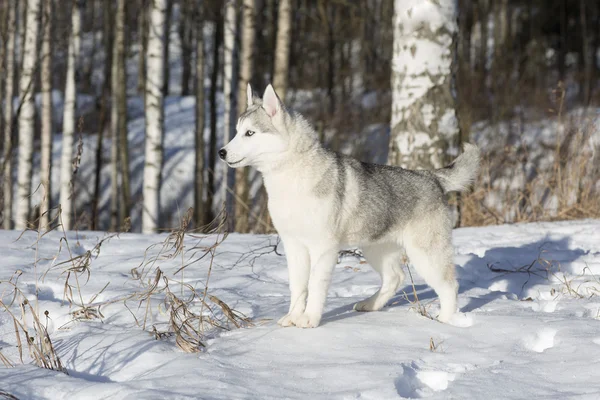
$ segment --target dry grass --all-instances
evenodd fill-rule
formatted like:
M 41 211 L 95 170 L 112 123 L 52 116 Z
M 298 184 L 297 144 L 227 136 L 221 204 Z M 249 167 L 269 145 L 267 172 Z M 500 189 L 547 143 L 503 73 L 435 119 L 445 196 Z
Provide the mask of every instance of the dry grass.
M 588 299 L 596 296 L 600 296 L 600 280 L 597 275 L 593 274 L 589 267 L 585 267 L 581 274 L 568 274 L 562 270 L 560 262 L 546 257 L 547 251 L 542 247 L 539 249 L 538 256 L 529 263 L 517 267 L 509 268 L 502 268 L 488 264 L 488 268 L 493 272 L 505 275 L 512 274 L 526 274 L 527 278 L 523 283 L 521 287 L 521 293 L 529 282 L 532 276 L 536 276 L 551 282 L 558 282 L 558 290 L 552 287 L 550 291 L 551 296 L 557 297 L 561 295 L 571 297 L 577 299 Z M 528 297 L 520 300 L 525 301 L 533 301 L 532 297 Z
M 483 159 L 480 175 L 473 192 L 462 196 L 461 226 L 477 226 L 508 223 L 583 219 L 588 218 L 600 218 L 600 152 L 597 141 L 597 128 L 592 117 L 587 116 L 585 110 L 581 113 L 570 117 L 564 115 L 565 90 L 560 84 L 555 93 L 556 97 L 554 109 L 549 111 L 556 116 L 549 126 L 544 125 L 539 129 L 548 131 L 554 136 L 554 143 L 541 139 L 533 146 L 527 143 L 527 135 L 535 134 L 522 127 L 520 132 L 512 132 L 514 123 L 507 125 L 508 133 L 499 130 L 496 135 L 500 140 L 488 150 Z
M 0 298 L 0 307 L 7 313 L 13 322 L 16 341 L 20 359 L 23 364 L 23 355 L 26 348 L 34 363 L 39 367 L 62 372 L 67 373 L 61 362 L 59 355 L 56 352 L 47 330 L 48 319 L 50 318 L 48 310 L 44 312 L 45 320 L 43 324 L 38 312 L 17 285 L 19 274 L 15 274 L 9 281 L 0 282 L 5 288 Z M 3 363 L 7 366 L 15 365 L 6 357 L 2 354 L 1 358 Z M 17 305 L 19 312 L 13 312 L 13 305 Z M 6 297 L 13 297 L 8 303 L 3 300 Z
M 226 218 L 223 213 L 207 227 L 190 230 L 193 212 L 191 208 L 181 220 L 180 227 L 169 234 L 163 242 L 147 249 L 142 263 L 132 271 L 132 277 L 140 283 L 141 290 L 119 298 L 96 303 L 97 297 L 108 287 L 109 282 L 98 292 L 86 299 L 84 288 L 92 276 L 92 263 L 99 257 L 103 244 L 118 236 L 116 233 L 108 235 L 82 254 L 75 254 L 63 228 L 57 253 L 50 258 L 51 264 L 42 275 L 38 278 L 39 245 L 42 238 L 49 232 L 39 225 L 35 245 L 36 254 L 34 263 L 35 293 L 29 299 L 19 287 L 19 278 L 23 273 L 19 270 L 7 281 L 0 281 L 0 309 L 9 315 L 14 324 L 14 337 L 18 347 L 20 362 L 25 362 L 23 355 L 26 350 L 36 366 L 67 373 L 56 351 L 47 328 L 50 316 L 48 311 L 40 312 L 38 304 L 38 282 L 43 282 L 51 271 L 60 270 L 63 283 L 63 302 L 69 304 L 71 320 L 57 329 L 64 329 L 66 325 L 86 320 L 103 319 L 101 308 L 110 304 L 121 303 L 131 312 L 137 324 L 160 340 L 174 337 L 176 345 L 185 352 L 197 352 L 206 346 L 206 338 L 219 331 L 253 325 L 251 320 L 208 291 L 210 277 L 217 248 L 228 235 L 223 233 Z M 200 290 L 186 281 L 184 275 L 186 268 L 204 259 L 208 260 L 207 277 Z M 181 266 L 169 277 L 160 267 L 160 263 L 180 258 Z M 7 367 L 15 366 L 14 362 L 0 351 L 0 363 Z M 127 304 L 135 300 L 142 313 L 139 317 Z M 166 322 L 151 321 L 154 315 L 166 315 Z M 60 255 L 66 252 L 68 260 L 56 263 Z M 155 256 L 149 256 L 151 249 L 158 246 L 159 250 Z M 208 231 L 209 234 L 198 235 L 196 231 Z M 194 240 L 195 244 L 190 246 L 186 243 Z M 210 240 L 210 245 L 201 244 Z M 60 208 L 57 215 L 60 220 Z
M 210 224 L 211 228 L 203 227 L 191 230 L 193 211 L 191 208 L 181 219 L 180 227 L 169 234 L 163 243 L 152 246 L 146 250 L 146 255 L 142 263 L 131 271 L 133 278 L 139 281 L 143 290 L 134 294 L 126 299 L 125 303 L 139 325 L 145 330 L 152 324 L 151 330 L 157 340 L 174 336 L 177 347 L 187 352 L 197 352 L 206 346 L 205 341 L 214 331 L 228 330 L 232 324 L 236 328 L 252 325 L 250 319 L 231 308 L 217 297 L 208 293 L 208 287 L 217 247 L 228 237 L 225 231 L 226 216 L 223 212 Z M 204 286 L 201 291 L 185 281 L 184 274 L 187 267 L 208 258 L 208 270 Z M 172 277 L 167 276 L 160 267 L 159 263 L 180 258 L 180 267 L 174 272 Z M 143 310 L 143 314 L 139 319 L 127 304 L 128 301 L 137 301 L 137 310 Z M 168 322 L 152 322 L 154 310 L 168 317 Z M 186 249 L 185 242 L 186 236 L 197 241 L 195 245 Z M 159 247 L 158 253 L 150 257 L 151 249 Z M 208 245 L 201 245 L 202 241 L 213 239 Z M 197 231 L 207 231 L 212 234 L 198 234 Z

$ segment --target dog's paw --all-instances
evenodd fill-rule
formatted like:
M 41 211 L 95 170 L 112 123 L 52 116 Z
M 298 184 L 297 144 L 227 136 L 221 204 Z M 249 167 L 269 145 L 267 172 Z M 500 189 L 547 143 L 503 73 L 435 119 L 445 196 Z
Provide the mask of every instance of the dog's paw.
M 321 315 L 316 315 L 304 313 L 297 317 L 294 322 L 293 322 L 296 327 L 303 328 L 315 328 L 320 325 L 319 324 L 321 319 Z
M 363 312 L 376 311 L 380 310 L 381 307 L 377 307 L 373 300 L 370 298 L 359 302 L 354 305 L 354 310 L 356 311 Z
M 302 314 L 295 314 L 289 313 L 284 316 L 278 320 L 278 325 L 282 326 L 283 327 L 288 327 L 296 325 L 295 324 L 295 320 Z

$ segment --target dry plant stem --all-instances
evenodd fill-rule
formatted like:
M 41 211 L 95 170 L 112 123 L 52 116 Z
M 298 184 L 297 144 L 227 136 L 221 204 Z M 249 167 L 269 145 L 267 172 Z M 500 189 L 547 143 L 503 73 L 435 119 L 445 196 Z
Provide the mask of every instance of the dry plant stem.
M 1 283 L 11 286 L 20 299 L 19 308 L 21 312 L 20 318 L 15 315 L 7 304 L 0 300 L 0 305 L 9 315 L 13 321 L 15 335 L 19 352 L 19 358 L 23 363 L 23 342 L 20 335 L 24 336 L 30 356 L 36 364 L 40 367 L 67 373 L 61 362 L 60 358 L 55 350 L 45 325 L 41 323 L 37 313 L 26 297 L 22 292 L 14 283 L 5 281 Z M 26 324 L 27 314 L 31 315 L 32 321 L 32 329 L 36 337 L 30 336 L 30 332 Z
M 144 259 L 140 265 L 132 270 L 132 276 L 139 281 L 144 290 L 135 294 L 128 299 L 138 300 L 138 309 L 143 309 L 143 317 L 140 321 L 128 307 L 137 323 L 145 330 L 150 326 L 154 302 L 158 300 L 158 311 L 168 316 L 167 330 L 158 329 L 157 323 L 152 324 L 151 330 L 155 338 L 160 339 L 174 336 L 176 345 L 185 352 L 198 352 L 204 347 L 207 329 L 228 330 L 230 324 L 237 328 L 251 325 L 251 321 L 242 314 L 234 310 L 215 296 L 208 294 L 209 281 L 217 248 L 227 236 L 224 232 L 226 218 L 223 212 L 219 214 L 219 219 L 215 228 L 210 230 L 215 234 L 214 242 L 207 246 L 200 246 L 200 242 L 209 236 L 198 236 L 191 233 L 205 228 L 200 228 L 191 231 L 193 211 L 190 209 L 181 219 L 180 227 L 169 234 L 161 244 L 151 246 L 146 250 Z M 183 275 L 186 268 L 206 257 L 210 258 L 203 293 L 198 293 L 193 286 L 185 282 Z M 181 266 L 173 275 L 182 274 L 177 280 L 167 277 L 158 265 L 161 260 L 174 259 L 181 256 Z M 197 244 L 188 249 L 185 245 L 186 235 L 199 240 Z M 150 257 L 150 250 L 159 245 L 159 253 Z M 146 279 L 151 270 L 155 272 L 152 280 Z M 215 309 L 221 310 L 222 316 L 217 315 Z M 175 291 L 175 285 L 179 285 L 179 290 Z M 198 312 L 193 311 L 198 306 Z

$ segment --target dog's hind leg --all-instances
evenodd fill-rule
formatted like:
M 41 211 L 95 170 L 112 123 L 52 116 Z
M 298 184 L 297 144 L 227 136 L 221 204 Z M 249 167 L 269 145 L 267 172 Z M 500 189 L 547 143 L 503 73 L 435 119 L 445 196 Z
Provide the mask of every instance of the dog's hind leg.
M 397 244 L 380 244 L 376 245 L 364 246 L 362 250 L 367 262 L 380 274 L 382 282 L 381 287 L 377 292 L 367 299 L 359 302 L 355 304 L 354 309 L 358 311 L 377 311 L 384 307 L 387 303 L 396 293 L 399 287 L 403 282 L 405 276 L 401 266 L 403 253 L 402 249 Z
M 455 267 L 453 261 L 453 250 L 451 242 L 451 227 L 433 221 L 433 217 L 429 224 L 420 224 L 407 229 L 404 240 L 407 255 L 411 263 L 419 274 L 425 281 L 437 294 L 440 300 L 440 313 L 437 319 L 442 322 L 448 322 L 456 311 L 457 307 L 457 297 L 458 285 L 455 275 Z

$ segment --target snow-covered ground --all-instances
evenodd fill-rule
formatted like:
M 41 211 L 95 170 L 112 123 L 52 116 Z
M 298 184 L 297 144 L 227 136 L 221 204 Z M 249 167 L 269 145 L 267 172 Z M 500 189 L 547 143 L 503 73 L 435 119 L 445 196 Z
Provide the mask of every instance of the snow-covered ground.
M 62 233 L 54 232 L 42 238 L 36 247 L 36 233 L 28 232 L 18 241 L 18 232 L 0 231 L 0 280 L 7 280 L 20 269 L 19 287 L 33 300 L 38 275 L 39 311 L 49 310 L 49 333 L 69 375 L 19 363 L 12 321 L 6 312 L 0 312 L 0 351 L 18 366 L 0 369 L 0 389 L 22 399 L 156 399 L 160 398 L 245 399 L 382 399 L 427 397 L 445 399 L 599 398 L 600 388 L 600 220 L 456 229 L 454 235 L 457 270 L 460 282 L 459 303 L 461 314 L 448 326 L 416 313 L 417 307 L 400 292 L 382 312 L 362 313 L 352 311 L 352 305 L 377 290 L 378 276 L 355 254 L 340 257 L 321 327 L 315 329 L 279 328 L 275 321 L 287 311 L 288 294 L 284 250 L 275 236 L 230 235 L 216 249 L 208 291 L 252 319 L 254 326 L 209 334 L 204 352 L 192 354 L 178 350 L 172 337 L 160 340 L 134 324 L 133 315 L 144 315 L 137 302 L 107 304 L 101 310 L 104 318 L 70 323 L 69 306 L 62 304 L 66 250 L 65 241 L 57 258 Z M 92 303 L 107 303 L 141 290 L 139 281 L 132 280 L 130 270 L 142 264 L 147 247 L 163 241 L 167 235 L 124 234 L 103 243 L 98 257 L 92 260 L 89 280 L 81 289 L 86 303 L 109 282 L 109 286 Z M 203 253 L 197 248 L 214 244 L 216 237 L 186 237 L 186 256 L 159 260 L 146 268 L 152 278 L 152 269 L 159 266 L 173 281 L 183 280 L 201 292 L 206 284 L 210 256 L 187 267 L 183 275 L 175 273 L 182 263 Z M 66 234 L 74 256 L 90 251 L 106 235 L 98 232 L 84 232 Z M 434 317 L 438 309 L 437 297 L 416 274 L 413 281 L 422 306 Z M 151 322 L 160 328 L 167 311 L 152 304 Z M 410 279 L 403 289 L 413 301 Z M 146 257 L 156 256 L 160 246 L 149 249 Z

